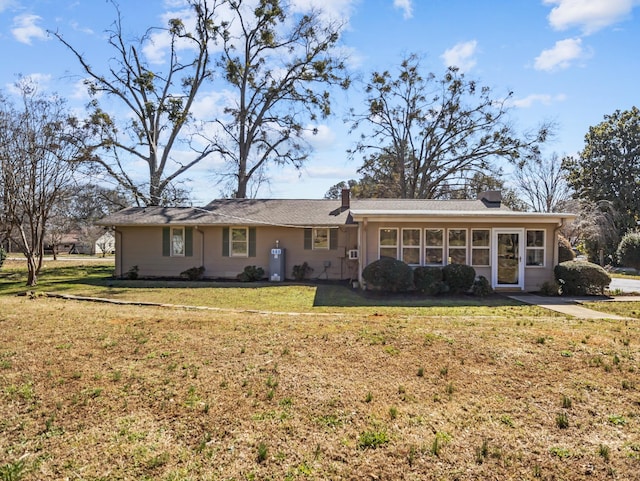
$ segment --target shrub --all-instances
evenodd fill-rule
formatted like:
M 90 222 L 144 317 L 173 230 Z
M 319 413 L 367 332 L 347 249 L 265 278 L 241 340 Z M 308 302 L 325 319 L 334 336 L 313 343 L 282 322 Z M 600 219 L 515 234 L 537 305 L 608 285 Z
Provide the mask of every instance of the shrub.
M 392 292 L 402 292 L 407 291 L 413 287 L 413 271 L 411 267 L 402 261 L 390 258 L 382 258 L 367 265 L 363 271 L 362 275 L 367 284 L 367 287 L 378 290 Z
M 124 275 L 124 279 L 125 278 L 129 280 L 134 280 L 138 279 L 139 275 L 139 267 L 136 265 L 134 265 Z
M 618 263 L 625 267 L 632 267 L 636 269 L 640 269 L 640 233 L 634 232 L 628 232 L 622 239 L 617 248 L 616 255 Z
M 472 287 L 472 291 L 475 296 L 485 297 L 493 292 L 493 290 L 489 281 L 486 277 L 480 276 L 474 280 Z
M 560 286 L 560 290 L 563 295 L 583 295 L 602 294 L 611 281 L 609 274 L 600 266 L 589 262 L 579 261 L 567 261 L 556 266 L 554 270 L 555 278 Z
M 472 267 L 467 265 L 454 263 L 447 265 L 443 268 L 443 280 L 448 286 L 452 293 L 456 294 L 469 291 L 472 287 L 476 276 L 475 269 Z
M 574 260 L 576 256 L 574 251 L 569 240 L 563 236 L 558 236 L 558 257 L 559 263 Z
M 237 275 L 237 279 L 242 282 L 252 282 L 262 280 L 265 276 L 265 272 L 263 268 L 254 266 L 246 266 L 243 272 Z
M 2 268 L 4 262 L 7 256 L 7 254 L 5 250 L 1 245 L 0 247 L 0 268 Z
M 312 271 L 313 273 L 313 268 L 309 266 L 307 262 L 302 263 L 304 264 L 298 265 L 294 265 L 292 270 L 292 274 L 295 281 L 303 281 Z
M 429 296 L 434 296 L 440 294 L 443 290 L 444 286 L 442 268 L 434 266 L 425 266 L 423 267 L 416 267 L 413 274 L 414 278 L 414 283 L 416 290 Z
M 199 267 L 193 267 L 186 270 L 181 273 L 180 276 L 187 279 L 191 281 L 197 281 L 202 279 L 205 269 L 203 265 Z
M 557 296 L 560 291 L 560 287 L 556 281 L 545 281 L 540 288 L 540 294 L 547 296 Z

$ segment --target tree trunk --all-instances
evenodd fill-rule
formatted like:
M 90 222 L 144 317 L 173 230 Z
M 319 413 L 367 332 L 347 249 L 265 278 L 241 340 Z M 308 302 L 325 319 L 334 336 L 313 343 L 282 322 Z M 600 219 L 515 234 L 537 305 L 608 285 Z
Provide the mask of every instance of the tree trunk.
M 37 278 L 39 269 L 36 260 L 33 255 L 29 255 L 31 256 L 27 256 L 27 263 L 28 271 L 27 286 L 32 287 L 37 285 Z

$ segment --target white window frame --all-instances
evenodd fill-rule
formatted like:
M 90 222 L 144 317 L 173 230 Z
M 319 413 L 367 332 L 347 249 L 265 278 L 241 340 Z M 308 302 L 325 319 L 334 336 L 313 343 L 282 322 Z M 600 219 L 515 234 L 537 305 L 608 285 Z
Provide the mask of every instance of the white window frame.
M 330 228 L 325 227 L 312 228 L 312 250 L 330 250 Z M 326 246 L 318 246 L 316 242 L 318 238 L 318 233 L 321 231 L 325 231 L 326 235 Z
M 482 229 L 471 229 L 471 257 L 470 261 L 472 266 L 485 267 L 489 267 L 491 264 L 491 229 L 484 228 Z M 474 246 L 473 234 L 477 231 L 482 231 L 488 234 L 487 240 L 488 242 L 486 246 Z M 488 260 L 486 264 L 474 264 L 474 251 L 486 251 Z
M 445 229 L 441 228 L 424 228 L 424 244 L 425 242 L 424 251 L 424 265 L 436 266 L 440 266 L 445 264 L 445 246 L 446 244 Z M 441 263 L 429 263 L 427 260 L 427 255 L 426 253 L 427 249 L 439 249 L 441 252 L 441 256 L 442 260 Z M 428 234 L 427 236 L 427 231 L 440 231 L 442 239 L 441 245 L 433 245 L 427 244 Z
M 249 257 L 249 227 L 229 227 L 229 257 Z M 238 253 L 234 252 L 234 243 L 239 243 L 243 241 L 234 241 L 233 234 L 234 231 L 238 231 L 242 230 L 245 232 L 245 249 L 243 253 L 238 252 Z
M 422 261 L 421 256 L 422 247 L 421 249 L 422 242 L 421 233 L 422 229 L 418 228 L 402 228 L 400 241 L 401 245 L 401 260 L 409 265 L 414 266 L 420 266 Z M 406 245 L 404 242 L 404 231 L 417 231 L 418 235 L 418 245 Z M 405 259 L 405 249 L 409 249 L 417 251 L 418 257 L 417 263 L 408 263 Z
M 399 229 L 394 227 L 395 228 L 387 227 L 383 227 L 379 229 L 378 240 L 378 259 L 382 258 L 381 251 L 384 249 L 390 249 L 395 248 L 396 252 L 393 258 L 398 260 L 399 236 Z M 381 240 L 381 235 L 383 231 L 395 231 L 396 242 L 395 245 L 387 245 L 383 246 Z M 387 257 L 389 256 L 384 256 Z
M 546 240 L 547 236 L 546 229 L 527 229 L 525 232 L 525 267 L 538 268 L 544 268 L 546 263 Z M 529 242 L 528 235 L 529 232 L 542 232 L 542 246 L 529 246 Z M 542 251 L 542 264 L 529 264 L 528 259 L 528 255 L 529 251 Z
M 185 255 L 186 242 L 185 227 L 171 227 L 170 232 L 170 257 L 184 257 Z M 181 240 L 181 250 L 176 251 L 177 246 L 175 240 L 178 233 Z
M 446 242 L 447 240 L 447 264 L 454 263 L 451 254 L 451 249 L 460 250 L 464 250 L 465 255 L 463 264 L 468 264 L 469 260 L 468 257 L 469 235 L 468 229 L 464 228 L 448 228 L 447 231 Z M 450 246 L 451 242 L 450 233 L 453 231 L 464 231 L 465 235 L 465 246 Z

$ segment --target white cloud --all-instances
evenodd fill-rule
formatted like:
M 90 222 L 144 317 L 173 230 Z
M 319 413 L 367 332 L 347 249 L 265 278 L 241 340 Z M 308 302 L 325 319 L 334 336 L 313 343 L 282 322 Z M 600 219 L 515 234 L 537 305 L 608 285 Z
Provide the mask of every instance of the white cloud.
M 16 0 L 0 0 L 0 13 L 11 8 L 18 6 Z
M 566 95 L 564 94 L 553 95 L 547 94 L 532 94 L 528 96 L 520 99 L 516 99 L 511 102 L 511 105 L 517 108 L 530 108 L 535 104 L 539 103 L 546 106 L 566 100 Z
M 409 19 L 413 17 L 413 7 L 412 0 L 394 0 L 394 7 L 403 11 L 403 16 L 405 19 Z
M 581 28 L 586 35 L 590 34 L 608 26 L 618 22 L 629 16 L 634 7 L 639 4 L 638 0 L 543 0 L 546 5 L 556 5 L 551 11 L 548 17 L 550 25 L 557 30 L 564 30 L 576 26 Z
M 292 0 L 290 4 L 294 12 L 302 13 L 306 13 L 313 9 L 321 10 L 328 19 L 340 20 L 347 23 L 353 11 L 354 5 L 361 0 Z
M 19 42 L 31 45 L 33 39 L 48 40 L 47 34 L 45 30 L 36 24 L 43 19 L 39 16 L 31 14 L 24 14 L 14 17 L 12 32 L 14 36 Z
M 471 40 L 473 41 L 462 42 L 447 50 L 441 55 L 446 67 L 454 66 L 459 68 L 460 72 L 466 72 L 472 69 L 477 63 L 474 57 L 477 52 L 477 40 Z
M 52 77 L 50 74 L 36 73 L 31 74 L 22 76 L 20 80 L 17 80 L 17 82 L 24 82 L 28 84 L 36 87 L 39 92 L 48 91 Z M 16 86 L 16 83 L 13 83 L 6 86 L 7 91 L 15 95 L 21 95 L 22 91 Z
M 569 67 L 573 61 L 584 57 L 585 55 L 582 45 L 582 39 L 578 38 L 571 38 L 556 42 L 553 48 L 547 50 L 543 50 L 538 57 L 536 57 L 534 66 L 536 70 L 540 70 L 549 71 L 557 69 L 564 69 Z
M 324 150 L 332 148 L 334 146 L 336 138 L 336 133 L 327 125 L 321 124 L 316 126 L 308 125 L 303 135 L 306 141 L 316 150 L 320 149 Z M 316 130 L 314 135 L 313 131 L 314 127 Z

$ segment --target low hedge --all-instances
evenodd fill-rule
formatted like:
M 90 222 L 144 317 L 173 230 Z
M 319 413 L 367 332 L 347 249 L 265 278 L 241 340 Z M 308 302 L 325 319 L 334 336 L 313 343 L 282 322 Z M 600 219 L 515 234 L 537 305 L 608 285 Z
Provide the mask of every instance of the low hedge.
M 421 266 L 414 269 L 414 284 L 417 291 L 430 296 L 435 296 L 448 290 L 448 288 L 443 281 L 443 271 L 441 267 L 433 266 Z
M 476 275 L 475 269 L 471 266 L 463 264 L 457 264 L 449 264 L 443 267 L 443 280 L 448 286 L 451 292 L 455 294 L 466 292 L 472 288 Z
M 555 278 L 560 287 L 560 291 L 562 295 L 592 295 L 603 294 L 605 289 L 610 285 L 611 278 L 607 272 L 599 265 L 583 261 L 567 261 L 557 265 L 554 269 Z
M 382 258 L 367 265 L 363 271 L 362 276 L 366 283 L 368 288 L 374 290 L 378 290 L 390 292 L 405 292 L 413 289 L 413 269 L 408 265 L 400 260 L 389 258 Z

